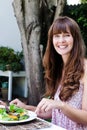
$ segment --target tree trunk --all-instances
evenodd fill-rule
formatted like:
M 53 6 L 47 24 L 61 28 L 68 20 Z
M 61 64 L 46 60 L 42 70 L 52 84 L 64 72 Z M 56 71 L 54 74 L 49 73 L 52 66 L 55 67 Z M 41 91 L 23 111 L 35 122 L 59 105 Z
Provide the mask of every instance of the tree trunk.
M 21 42 L 24 54 L 25 65 L 27 81 L 28 81 L 29 92 L 29 104 L 36 105 L 37 105 L 40 100 L 44 90 L 43 83 L 43 73 L 42 62 L 40 52 L 40 43 L 44 45 L 45 46 L 47 42 L 47 36 L 48 30 L 54 18 L 54 14 L 55 14 L 55 18 L 59 16 L 63 10 L 64 5 L 66 0 L 14 0 L 13 3 L 14 12 L 16 17 L 20 32 L 21 38 Z M 55 8 L 56 10 L 56 15 L 55 12 Z M 57 9 L 56 7 L 57 5 Z
M 41 98 L 43 87 L 43 77 L 42 64 L 40 52 L 40 37 L 41 29 L 39 21 L 39 0 L 14 0 L 13 5 L 14 10 L 17 21 L 19 28 L 21 36 L 21 40 L 24 53 L 25 65 L 27 81 L 28 81 L 29 93 L 29 104 L 36 105 L 37 105 Z
M 58 2 L 57 1 L 57 6 L 54 18 L 54 20 L 59 17 L 57 16 L 61 16 L 63 14 L 63 10 L 66 3 L 66 0 L 57 0 Z

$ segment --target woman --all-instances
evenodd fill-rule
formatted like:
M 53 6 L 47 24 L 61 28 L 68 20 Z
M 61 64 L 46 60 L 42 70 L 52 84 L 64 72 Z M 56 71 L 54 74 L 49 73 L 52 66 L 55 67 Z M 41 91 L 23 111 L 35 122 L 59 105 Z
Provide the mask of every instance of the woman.
M 35 111 L 39 117 L 46 118 L 52 118 L 52 123 L 67 129 L 68 130 L 82 130 L 87 129 L 87 61 L 84 57 L 85 51 L 84 43 L 81 34 L 79 27 L 76 22 L 72 19 L 66 16 L 62 17 L 60 17 L 54 21 L 49 30 L 48 37 L 48 41 L 46 51 L 43 60 L 43 65 L 45 69 L 46 90 L 46 96 L 51 98 L 50 99 L 46 98 L 43 98 L 37 106 Z M 22 107 L 29 109 L 29 107 L 31 108 L 31 106 L 23 105 L 20 101 L 16 99 L 10 103 L 16 103 L 16 104 L 20 103 Z

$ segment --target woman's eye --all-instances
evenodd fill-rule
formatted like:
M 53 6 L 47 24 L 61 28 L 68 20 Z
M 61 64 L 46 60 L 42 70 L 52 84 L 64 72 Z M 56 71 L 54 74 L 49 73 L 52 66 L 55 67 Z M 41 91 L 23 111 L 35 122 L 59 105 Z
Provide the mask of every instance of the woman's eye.
M 59 35 L 54 35 L 55 38 L 59 37 Z
M 63 36 L 68 37 L 70 36 L 70 34 L 66 34 Z

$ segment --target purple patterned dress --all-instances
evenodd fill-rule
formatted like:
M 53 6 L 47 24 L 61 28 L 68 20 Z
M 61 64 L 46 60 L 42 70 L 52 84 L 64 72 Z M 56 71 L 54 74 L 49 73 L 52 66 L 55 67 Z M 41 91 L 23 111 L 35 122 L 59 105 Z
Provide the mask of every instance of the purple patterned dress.
M 75 122 L 71 120 L 66 116 L 62 113 L 62 111 L 57 109 L 53 109 L 52 112 L 52 123 L 62 127 L 66 129 L 67 130 L 87 130 L 87 126 L 85 126 L 81 124 Z M 72 97 L 72 98 L 65 103 L 69 104 L 75 108 L 80 109 L 81 109 L 82 105 L 82 101 L 83 89 L 83 85 L 81 84 L 78 92 L 73 96 Z M 54 100 L 60 100 L 58 94 L 59 96 L 60 89 L 58 89 L 55 95 Z

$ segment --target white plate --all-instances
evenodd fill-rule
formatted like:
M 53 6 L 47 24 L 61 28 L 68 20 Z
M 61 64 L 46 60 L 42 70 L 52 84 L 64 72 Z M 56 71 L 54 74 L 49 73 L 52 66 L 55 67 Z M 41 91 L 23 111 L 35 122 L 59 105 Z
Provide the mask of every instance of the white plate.
M 0 123 L 5 124 L 9 124 L 22 123 L 34 120 L 35 118 L 36 120 L 37 115 L 33 112 L 32 111 L 28 111 L 29 118 L 24 120 L 16 121 L 6 121 L 0 120 Z M 5 107 L 2 105 L 0 105 L 0 108 Z

